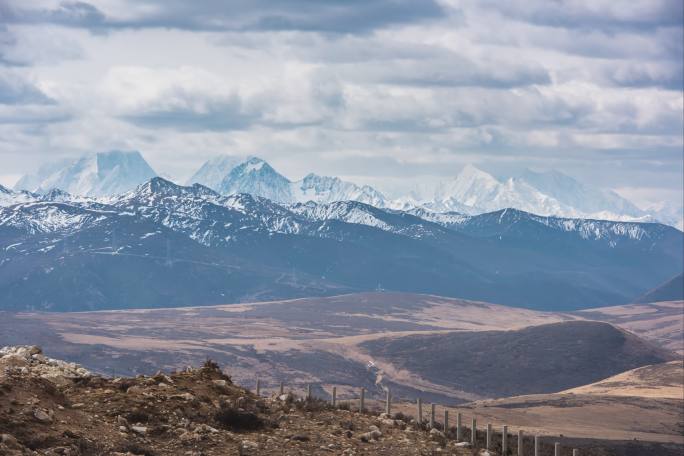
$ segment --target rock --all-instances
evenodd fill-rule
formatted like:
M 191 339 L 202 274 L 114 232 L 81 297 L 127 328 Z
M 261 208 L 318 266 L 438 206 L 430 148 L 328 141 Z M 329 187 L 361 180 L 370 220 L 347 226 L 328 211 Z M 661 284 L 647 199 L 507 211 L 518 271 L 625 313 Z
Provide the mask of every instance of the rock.
M 297 434 L 290 437 L 291 440 L 305 442 L 310 441 L 310 437 L 308 435 L 302 434 Z
M 468 442 L 459 442 L 454 444 L 455 447 L 464 448 L 468 448 L 472 445 Z
M 36 409 L 33 413 L 34 418 L 38 421 L 42 423 L 52 423 L 53 420 L 49 413 L 44 411 L 40 409 Z
M 129 424 L 126 418 L 119 415 L 117 415 L 116 420 L 119 425 L 124 427 L 127 428 L 129 427 Z
M 126 392 L 128 393 L 126 394 L 141 394 L 144 390 L 142 387 L 136 385 L 129 387 Z
M 72 404 L 71 407 L 73 409 L 81 409 L 86 405 L 83 403 L 75 403 L 77 404 Z
M 280 401 L 285 402 L 291 397 L 290 394 L 284 393 L 286 394 L 279 395 L 278 398 Z
M 226 387 L 227 385 L 227 381 L 222 379 L 217 379 L 219 380 L 213 380 L 212 383 L 217 386 L 220 387 Z
M 4 444 L 6 446 L 11 449 L 20 449 L 23 447 L 22 446 L 12 435 L 8 434 L 0 434 L 0 443 Z
M 242 455 L 257 454 L 256 451 L 258 450 L 259 446 L 257 443 L 249 440 L 244 440 L 240 442 L 239 450 L 239 454 Z
M 137 434 L 142 435 L 148 434 L 147 433 L 148 429 L 144 426 L 131 426 L 130 429 Z

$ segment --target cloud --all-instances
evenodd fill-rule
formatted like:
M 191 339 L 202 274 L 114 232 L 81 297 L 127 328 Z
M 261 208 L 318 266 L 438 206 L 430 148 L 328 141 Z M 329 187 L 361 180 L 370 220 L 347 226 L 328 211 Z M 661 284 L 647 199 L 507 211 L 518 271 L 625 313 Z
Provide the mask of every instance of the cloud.
M 482 4 L 499 11 L 510 17 L 537 24 L 584 29 L 591 28 L 603 28 L 607 29 L 626 28 L 653 28 L 665 26 L 680 26 L 683 13 L 683 3 L 679 0 L 632 0 L 628 2 L 617 2 L 609 0 L 558 0 L 554 1 L 540 0 L 511 0 L 504 2 L 493 0 L 485 0 Z
M 34 84 L 14 73 L 0 71 L 0 104 L 10 105 L 27 104 L 38 104 L 42 105 L 49 104 L 54 104 L 54 100 L 49 97 Z
M 211 72 L 191 67 L 152 69 L 141 67 L 117 67 L 110 70 L 102 85 L 102 92 L 114 115 L 128 122 L 144 128 L 161 128 L 185 131 L 201 131 L 205 130 L 222 131 L 240 130 L 247 128 L 258 119 L 260 113 L 246 102 L 227 82 Z
M 662 0 L 622 2 L 568 0 L 548 1 L 439 0 L 431 1 L 384 0 L 278 1 L 85 0 L 81 2 L 0 0 L 0 74 L 12 74 L 0 82 L 0 153 L 10 175 L 24 171 L 53 154 L 64 156 L 109 148 L 142 150 L 159 171 L 181 174 L 217 152 L 263 156 L 288 175 L 301 177 L 309 171 L 401 179 L 415 174 L 448 177 L 469 161 L 507 166 L 568 167 L 601 185 L 629 186 L 636 181 L 652 187 L 681 185 L 681 176 L 658 178 L 663 169 L 681 169 L 684 31 L 679 3 Z
M 15 0 L 3 9 L 7 21 L 17 23 L 51 23 L 94 30 L 101 29 L 136 28 L 174 28 L 188 30 L 304 30 L 333 33 L 363 33 L 393 25 L 443 17 L 446 13 L 435 0 L 414 1 L 408 0 L 332 0 L 321 2 L 313 2 L 305 0 L 235 0 L 231 1 L 211 0 L 198 0 L 191 2 L 183 0 L 139 0 L 130 8 L 117 9 L 106 2 L 62 2 L 53 8 L 29 8 Z

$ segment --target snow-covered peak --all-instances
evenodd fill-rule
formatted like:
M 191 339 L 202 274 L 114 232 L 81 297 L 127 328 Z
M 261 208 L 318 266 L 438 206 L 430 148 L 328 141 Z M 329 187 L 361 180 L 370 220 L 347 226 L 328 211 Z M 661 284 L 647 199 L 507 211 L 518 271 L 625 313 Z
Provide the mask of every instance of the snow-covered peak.
M 30 202 L 38 200 L 38 196 L 29 192 L 25 191 L 14 191 L 5 187 L 0 184 L 0 207 L 4 207 L 9 206 L 16 204 Z
M 247 193 L 269 199 L 273 201 L 284 203 L 289 203 L 293 201 L 290 185 L 290 181 L 276 171 L 265 161 L 257 157 L 251 157 L 234 167 L 222 181 L 218 189 L 222 194 L 227 195 L 237 193 Z
M 61 166 L 50 165 L 42 167 L 36 175 L 26 176 L 20 180 L 17 186 L 22 187 L 29 184 L 33 187 L 25 189 L 41 193 L 45 193 L 57 188 L 76 195 L 93 196 L 113 195 L 125 192 L 157 175 L 138 151 L 110 151 L 82 157 Z
M 498 180 L 489 174 L 471 165 L 467 165 L 461 171 L 455 179 L 441 183 L 437 188 L 435 195 L 435 202 L 451 200 L 457 201 L 462 205 L 474 207 L 480 207 L 483 201 L 490 200 L 495 197 L 500 190 L 501 184 Z
M 238 165 L 251 157 L 228 155 L 218 155 L 205 162 L 185 184 L 190 185 L 198 183 L 217 191 L 219 190 L 221 183 L 226 176 Z
M 384 207 L 386 203 L 385 197 L 378 191 L 367 185 L 361 186 L 348 182 L 342 180 L 336 177 L 321 176 L 311 173 L 301 180 L 292 183 L 292 193 L 295 201 L 303 202 L 312 201 L 320 203 L 329 203 L 337 201 L 358 201 L 378 207 Z

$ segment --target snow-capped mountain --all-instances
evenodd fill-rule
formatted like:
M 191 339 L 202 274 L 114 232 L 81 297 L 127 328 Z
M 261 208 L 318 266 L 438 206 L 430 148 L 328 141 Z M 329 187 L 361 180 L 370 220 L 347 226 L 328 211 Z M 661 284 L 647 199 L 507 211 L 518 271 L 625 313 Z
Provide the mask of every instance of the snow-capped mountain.
M 292 201 L 292 197 L 290 181 L 272 168 L 268 163 L 261 159 L 256 157 L 252 157 L 234 167 L 224 178 L 219 186 L 218 191 L 225 195 L 240 193 L 245 193 L 269 199 L 273 201 L 284 203 Z
M 223 180 L 237 165 L 247 160 L 252 157 L 247 157 L 228 155 L 219 155 L 208 160 L 186 181 L 186 185 L 190 186 L 196 183 L 203 185 L 214 190 L 218 191 Z
M 157 175 L 138 151 L 110 151 L 82 157 L 67 163 L 61 162 L 57 165 L 49 165 L 41 168 L 37 174 L 23 177 L 14 188 L 18 190 L 26 190 L 37 193 L 44 193 L 54 189 L 59 189 L 76 195 L 95 196 L 115 195 L 127 191 Z
M 56 191 L 0 208 L 0 309 L 74 310 L 136 306 L 177 306 L 237 302 L 257 297 L 267 299 L 374 289 L 379 282 L 388 289 L 438 294 L 542 308 L 572 308 L 627 302 L 681 271 L 684 234 L 666 225 L 543 217 L 512 209 L 472 216 L 451 213 L 438 215 L 420 207 L 408 212 L 380 208 L 355 201 L 285 205 L 242 192 L 225 196 L 201 185 L 180 186 L 161 178 L 155 178 L 116 197 L 92 199 Z
M 0 207 L 5 206 L 10 206 L 14 204 L 29 202 L 37 200 L 37 195 L 31 193 L 27 191 L 14 191 L 5 187 L 0 184 Z
M 421 206 L 435 212 L 443 212 L 454 211 L 467 214 L 477 214 L 512 208 L 544 216 L 600 219 L 624 221 L 649 221 L 648 215 L 614 192 L 585 185 L 570 177 L 557 171 L 541 173 L 528 170 L 520 175 L 502 181 L 472 165 L 467 165 L 454 179 L 439 183 L 433 198 L 417 202 Z
M 200 183 L 225 195 L 240 193 L 247 193 L 285 204 L 302 203 L 310 201 L 322 203 L 328 203 L 336 201 L 358 201 L 380 207 L 385 207 L 385 197 L 378 191 L 369 186 L 361 186 L 333 177 L 321 176 L 311 173 L 298 181 L 291 181 L 277 171 L 265 161 L 257 157 L 242 158 L 233 156 L 220 156 L 205 162 L 199 170 L 188 181 L 188 185 L 195 183 Z
M 311 173 L 301 180 L 291 183 L 293 197 L 295 201 L 303 203 L 310 201 L 321 203 L 330 203 L 338 201 L 356 201 L 378 207 L 384 207 L 386 203 L 385 198 L 382 193 L 367 185 L 361 186 L 348 182 L 342 180 L 336 177 L 321 176 Z
M 640 217 L 646 214 L 629 201 L 612 191 L 598 188 L 584 184 L 562 173 L 555 170 L 544 172 L 537 172 L 527 169 L 518 178 L 541 192 L 553 198 L 562 204 L 575 209 L 580 213 L 591 214 L 597 214 L 604 212 L 634 217 Z
M 615 192 L 586 185 L 558 171 L 538 172 L 527 170 L 516 176 L 500 179 L 471 165 L 465 166 L 455 178 L 418 189 L 393 199 L 386 198 L 381 192 L 367 185 L 361 186 L 334 177 L 320 176 L 312 173 L 297 181 L 292 181 L 278 172 L 267 162 L 257 157 L 243 157 L 223 155 L 206 161 L 188 181 L 188 185 L 198 183 L 223 195 L 243 193 L 268 199 L 277 203 L 289 205 L 311 201 L 325 204 L 340 201 L 356 201 L 377 207 L 403 211 L 424 210 L 429 220 L 453 218 L 454 214 L 476 215 L 511 208 L 544 216 L 625 221 L 659 221 L 681 229 L 684 225 L 681 207 L 643 211 Z M 7 205 L 18 198 L 31 199 L 31 192 L 44 193 L 55 187 L 74 195 L 112 196 L 132 189 L 156 175 L 138 152 L 109 152 L 86 157 L 64 164 L 42 166 L 37 174 L 23 177 L 14 188 L 29 190 L 25 195 L 0 196 L 0 204 Z

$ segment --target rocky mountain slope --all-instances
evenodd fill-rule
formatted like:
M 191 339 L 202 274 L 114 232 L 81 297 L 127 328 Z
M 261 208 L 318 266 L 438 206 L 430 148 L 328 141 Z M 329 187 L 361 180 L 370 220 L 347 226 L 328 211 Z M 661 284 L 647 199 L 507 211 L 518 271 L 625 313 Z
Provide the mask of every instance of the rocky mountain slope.
M 423 212 L 385 210 L 359 202 L 311 203 L 287 206 L 247 194 L 223 196 L 202 185 L 183 187 L 156 177 L 129 192 L 114 197 L 91 199 L 55 191 L 40 196 L 13 192 L 21 202 L 0 208 L 0 283 L 4 309 L 76 310 L 133 307 L 171 307 L 317 295 L 382 288 L 400 291 L 423 292 L 536 308 L 567 309 L 626 303 L 681 271 L 683 233 L 665 225 L 552 218 L 511 210 L 473 216 L 444 215 L 434 218 Z
M 282 393 L 277 390 L 250 392 L 234 384 L 228 374 L 212 361 L 206 360 L 201 367 L 131 378 L 97 376 L 76 365 L 46 358 L 36 346 L 21 346 L 0 348 L 0 454 L 10 456 L 39 455 L 95 456 L 256 455 L 336 454 L 349 456 L 362 454 L 385 455 L 496 455 L 501 453 L 501 434 L 495 431 L 492 436 L 490 450 L 484 453 L 485 433 L 479 430 L 472 448 L 469 424 L 472 413 L 470 406 L 457 411 L 465 415 L 458 440 L 454 420 L 457 410 L 451 410 L 450 424 L 446 429 L 439 415 L 431 428 L 428 412 L 418 419 L 404 412 L 388 414 L 379 412 L 383 405 L 369 400 L 360 412 L 358 397 L 339 396 L 335 408 L 326 401 L 285 388 Z M 553 441 L 562 441 L 562 455 L 578 445 L 583 454 L 593 456 L 625 456 L 637 451 L 642 455 L 674 455 L 681 449 L 675 445 L 641 444 L 601 441 L 582 441 L 560 437 L 542 437 L 539 447 L 542 456 L 553 455 Z M 529 431 L 522 440 L 524 451 L 532 451 L 533 441 Z M 517 446 L 516 435 L 508 433 L 509 448 Z M 393 410 L 408 410 L 404 404 L 398 403 Z

